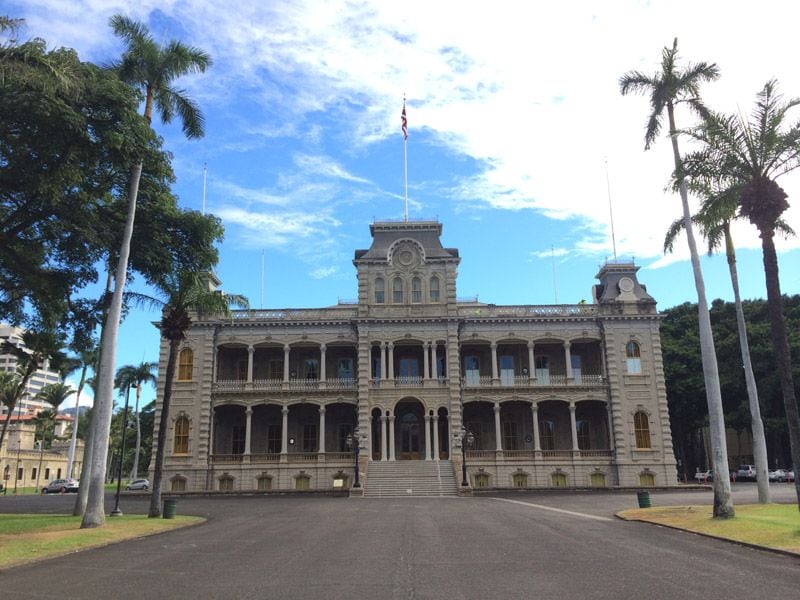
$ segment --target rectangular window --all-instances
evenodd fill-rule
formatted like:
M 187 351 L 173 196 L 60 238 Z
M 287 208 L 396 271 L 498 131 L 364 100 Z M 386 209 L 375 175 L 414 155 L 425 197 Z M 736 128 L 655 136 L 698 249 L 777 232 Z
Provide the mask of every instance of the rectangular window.
M 319 379 L 319 360 L 315 358 L 308 358 L 303 360 L 303 378 L 308 379 Z
M 377 357 L 373 357 L 373 379 L 381 379 L 381 360 L 380 356 L 375 356 Z
M 503 355 L 499 357 L 500 367 L 500 375 L 501 385 L 508 386 L 514 386 L 514 377 L 515 373 L 514 368 L 514 357 L 510 355 Z
M 31 479 L 35 481 L 37 477 L 37 472 L 38 472 L 36 467 L 35 466 L 32 470 Z
M 535 374 L 539 384 L 545 385 L 549 384 L 549 362 L 547 356 L 537 356 L 535 359 Z
M 45 477 L 44 475 L 45 480 L 49 480 L 50 478 L 50 469 L 48 466 L 45 470 Z
M 580 355 L 571 355 L 571 365 L 573 376 L 575 383 L 581 383 L 582 365 L 582 361 Z
M 246 430 L 245 426 L 234 426 L 232 429 L 232 454 L 237 454 L 239 455 L 244 454 Z
M 405 357 L 399 359 L 399 373 L 400 377 L 419 377 L 419 367 L 418 362 L 416 358 Z
M 512 421 L 506 421 L 502 423 L 503 437 L 503 443 L 502 448 L 505 450 L 515 450 L 519 449 L 519 440 L 517 423 Z
M 307 423 L 303 425 L 302 452 L 317 452 L 317 423 Z
M 19 480 L 23 480 L 24 478 L 24 468 L 20 467 L 17 471 L 17 479 Z
M 641 358 L 637 357 L 626 358 L 627 368 L 627 374 L 641 374 Z
M 277 424 L 269 424 L 267 430 L 267 453 L 280 453 L 281 449 L 281 438 L 282 426 Z
M 268 365 L 268 378 L 274 380 L 283 380 L 283 363 L 282 359 L 270 359 Z
M 480 381 L 479 360 L 477 356 L 466 356 L 464 359 L 466 385 L 473 386 L 478 386 Z
M 337 362 L 337 375 L 339 379 L 349 380 L 353 379 L 353 362 L 352 358 L 339 358 Z
M 380 289 L 382 290 L 376 290 L 375 293 L 375 300 L 376 304 L 382 304 L 386 301 L 385 300 L 384 290 Z

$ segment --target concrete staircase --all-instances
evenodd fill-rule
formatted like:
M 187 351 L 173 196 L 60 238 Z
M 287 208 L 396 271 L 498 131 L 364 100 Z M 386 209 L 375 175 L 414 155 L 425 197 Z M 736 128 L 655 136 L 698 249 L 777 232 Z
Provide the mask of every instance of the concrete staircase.
M 456 497 L 458 489 L 452 461 L 448 460 L 430 461 L 416 460 L 406 461 L 372 461 L 368 464 L 364 489 L 364 497 Z

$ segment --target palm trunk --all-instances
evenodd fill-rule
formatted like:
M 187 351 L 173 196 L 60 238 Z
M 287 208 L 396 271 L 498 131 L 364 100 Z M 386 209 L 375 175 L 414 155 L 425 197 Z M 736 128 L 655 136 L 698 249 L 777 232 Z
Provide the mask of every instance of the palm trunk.
M 84 364 L 82 370 L 81 378 L 79 384 L 76 395 L 75 410 L 75 419 L 68 453 L 67 470 L 67 478 L 73 478 L 73 467 L 75 451 L 77 443 L 77 435 L 79 416 L 79 403 L 82 390 L 85 384 L 86 376 L 88 365 Z
M 139 403 L 141 391 L 141 382 L 137 387 L 135 407 L 136 427 L 136 442 L 133 465 L 130 478 L 134 479 L 138 477 L 139 459 L 141 440 L 141 432 L 139 410 Z
M 764 266 L 773 350 L 783 398 L 789 436 L 791 457 L 795 474 L 800 476 L 800 422 L 791 366 L 791 355 L 780 287 L 777 257 L 774 244 L 774 231 L 761 231 Z M 795 476 L 795 487 L 800 510 L 800 483 Z
M 128 210 L 118 263 L 115 272 L 115 287 L 108 315 L 105 322 L 107 338 L 102 348 L 100 370 L 98 378 L 98 395 L 95 401 L 95 441 L 92 452 L 91 476 L 89 494 L 81 528 L 89 528 L 101 526 L 105 524 L 104 499 L 104 478 L 108 445 L 108 435 L 111 423 L 116 351 L 122 307 L 122 296 L 125 285 L 139 186 L 142 170 L 142 161 L 132 168 L 129 189 Z
M 45 437 L 45 430 L 43 425 L 42 438 L 40 442 L 40 457 L 38 465 L 36 481 L 35 486 L 35 491 L 38 493 L 40 489 L 41 470 L 43 462 L 44 447 Z
M 703 277 L 693 231 L 692 219 L 688 201 L 688 193 L 682 171 L 682 163 L 679 152 L 673 105 L 669 102 L 668 109 L 670 131 L 676 175 L 680 182 L 679 189 L 683 212 L 684 226 L 690 251 L 693 272 L 698 299 L 698 320 L 701 355 L 709 416 L 709 426 L 712 450 L 712 467 L 714 474 L 713 486 L 714 494 L 713 516 L 719 518 L 731 518 L 735 515 L 731 493 L 724 418 L 717 361 Z
M 736 263 L 735 249 L 730 231 L 730 225 L 727 221 L 723 226 L 725 238 L 726 253 L 734 295 L 735 308 L 739 341 L 745 376 L 751 419 L 754 459 L 757 475 L 758 501 L 765 504 L 770 502 L 770 494 L 768 472 L 768 461 L 765 432 L 761 415 L 757 386 L 754 375 L 750 356 L 746 325 L 741 301 Z
M 150 504 L 148 517 L 157 518 L 161 516 L 162 475 L 167 431 L 169 424 L 169 412 L 171 400 L 172 389 L 179 344 L 179 340 L 169 340 L 169 353 L 165 376 L 164 392 L 160 414 L 157 424 L 158 428 L 157 444 Z

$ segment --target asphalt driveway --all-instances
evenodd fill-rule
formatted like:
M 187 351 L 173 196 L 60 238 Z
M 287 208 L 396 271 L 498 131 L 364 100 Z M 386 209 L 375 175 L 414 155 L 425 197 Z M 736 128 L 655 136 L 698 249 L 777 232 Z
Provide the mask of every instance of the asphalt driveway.
M 366 598 L 639 598 L 794 598 L 800 585 L 800 560 L 650 525 L 613 519 L 614 511 L 636 505 L 635 493 L 523 493 L 451 499 L 391 499 L 276 497 L 216 497 L 179 499 L 178 512 L 208 517 L 204 525 L 65 556 L 0 572 L 0 588 L 4 597 L 23 598 Z M 1 512 L 67 512 L 75 498 L 57 497 L 0 498 Z M 705 492 L 653 493 L 653 504 L 710 503 L 711 493 Z M 125 497 L 122 504 L 125 512 L 146 512 L 147 497 Z M 737 484 L 737 501 L 742 502 L 755 490 Z

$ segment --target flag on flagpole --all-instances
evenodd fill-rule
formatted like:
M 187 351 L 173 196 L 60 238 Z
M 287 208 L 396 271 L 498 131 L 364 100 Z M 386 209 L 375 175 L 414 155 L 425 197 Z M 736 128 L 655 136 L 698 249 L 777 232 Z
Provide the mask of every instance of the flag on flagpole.
M 404 136 L 404 140 L 407 140 L 408 136 L 408 131 L 406 111 L 405 100 L 404 101 L 403 107 L 401 115 L 401 121 L 402 131 Z

